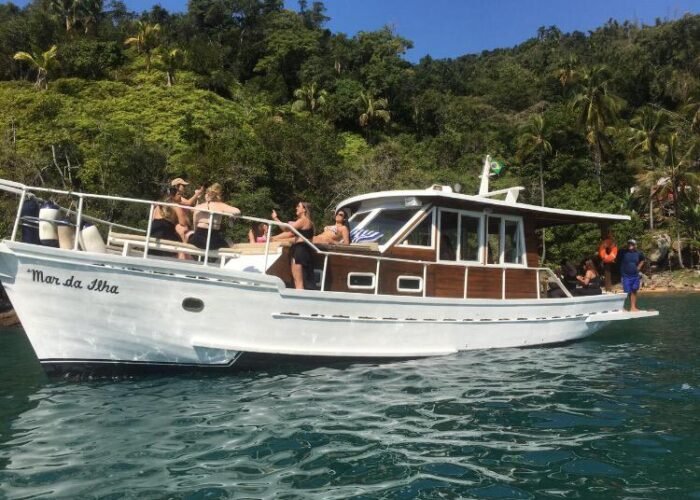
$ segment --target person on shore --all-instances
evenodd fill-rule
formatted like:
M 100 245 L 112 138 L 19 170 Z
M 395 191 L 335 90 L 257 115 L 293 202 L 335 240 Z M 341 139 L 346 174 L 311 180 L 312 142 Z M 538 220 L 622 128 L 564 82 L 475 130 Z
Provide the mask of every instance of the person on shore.
M 630 302 L 629 312 L 636 312 L 640 311 L 637 307 L 637 297 L 640 286 L 640 273 L 645 261 L 644 254 L 637 250 L 637 244 L 635 239 L 628 239 L 627 246 L 619 255 L 621 278 L 624 292 L 628 294 Z
M 313 268 L 313 257 L 312 250 L 306 242 L 300 238 L 293 231 L 285 231 L 271 238 L 271 241 L 293 240 L 293 243 L 290 249 L 291 263 L 291 271 L 294 283 L 296 289 L 303 289 L 312 290 L 316 289 Z M 292 227 L 307 240 L 311 240 L 314 235 L 314 226 L 311 217 L 311 211 L 310 204 L 306 202 L 300 201 L 296 207 L 296 213 L 297 219 L 288 223 Z M 273 210 L 271 216 L 274 221 L 281 222 L 275 210 Z
M 175 196 L 174 194 L 173 198 L 177 204 L 178 203 L 182 205 L 191 207 L 195 206 L 204 191 L 204 186 L 201 186 L 194 191 L 194 195 L 192 197 L 188 198 L 185 197 L 185 187 L 190 184 L 181 178 L 176 178 L 171 181 L 171 187 L 176 189 Z
M 268 223 L 260 222 L 254 222 L 251 227 L 248 233 L 248 239 L 250 244 L 259 243 L 266 243 L 268 235 L 269 227 Z
M 324 231 L 321 233 L 313 237 L 313 243 L 324 244 L 350 244 L 350 235 L 347 223 L 347 217 L 345 211 L 341 209 L 336 212 L 335 217 L 335 224 L 324 227 Z
M 214 182 L 206 191 L 204 203 L 199 204 L 194 207 L 193 223 L 195 230 L 188 235 L 187 242 L 196 246 L 201 249 L 205 249 L 207 245 L 207 239 L 209 231 L 209 226 L 210 214 L 205 211 L 210 211 L 235 215 L 240 215 L 241 211 L 237 208 L 221 201 L 222 197 L 222 188 L 220 184 Z M 221 214 L 212 216 L 212 224 L 209 248 L 211 250 L 228 247 L 229 245 L 223 234 Z

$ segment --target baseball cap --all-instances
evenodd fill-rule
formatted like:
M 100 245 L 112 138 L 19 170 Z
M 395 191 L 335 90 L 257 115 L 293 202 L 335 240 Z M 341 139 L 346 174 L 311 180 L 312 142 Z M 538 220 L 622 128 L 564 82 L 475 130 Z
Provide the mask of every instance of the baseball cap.
M 627 243 L 630 244 L 636 245 L 637 243 L 635 239 L 628 239 Z
M 178 177 L 178 178 L 173 179 L 171 182 L 171 186 L 176 187 L 180 185 L 188 185 L 190 184 L 183 179 Z

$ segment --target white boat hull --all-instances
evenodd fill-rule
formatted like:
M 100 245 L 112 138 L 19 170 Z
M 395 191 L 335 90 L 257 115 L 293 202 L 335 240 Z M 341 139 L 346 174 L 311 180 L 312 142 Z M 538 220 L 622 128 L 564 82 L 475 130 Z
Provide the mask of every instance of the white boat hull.
M 289 290 L 278 278 L 257 273 L 123 256 L 76 252 L 6 241 L 0 245 L 0 277 L 40 362 L 47 367 L 105 365 L 199 367 L 228 367 L 242 365 L 246 356 L 300 356 L 346 358 L 407 358 L 450 354 L 461 350 L 540 345 L 566 342 L 587 337 L 606 324 L 605 315 L 622 310 L 625 296 L 620 294 L 541 300 L 439 299 Z M 202 301 L 202 312 L 189 312 L 182 307 L 186 297 Z

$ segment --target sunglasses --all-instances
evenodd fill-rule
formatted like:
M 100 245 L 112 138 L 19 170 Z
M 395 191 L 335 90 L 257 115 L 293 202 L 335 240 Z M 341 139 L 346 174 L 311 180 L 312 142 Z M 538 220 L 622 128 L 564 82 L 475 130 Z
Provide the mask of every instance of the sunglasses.
M 340 212 L 336 213 L 336 216 L 343 216 L 341 217 L 345 218 L 345 213 L 343 212 Z

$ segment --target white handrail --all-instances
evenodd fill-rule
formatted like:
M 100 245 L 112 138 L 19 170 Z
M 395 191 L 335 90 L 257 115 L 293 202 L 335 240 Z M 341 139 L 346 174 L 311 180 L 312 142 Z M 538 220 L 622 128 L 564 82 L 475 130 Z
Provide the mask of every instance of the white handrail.
M 146 259 L 148 255 L 149 245 L 152 229 L 152 225 L 155 206 L 151 203 L 149 211 L 148 223 L 145 237 L 146 239 L 144 249 L 143 258 Z
M 84 202 L 84 198 L 81 196 L 79 196 L 78 209 L 76 216 L 76 226 L 75 231 L 74 246 L 73 250 L 78 250 L 79 246 L 79 239 L 81 230 L 82 218 L 82 214 Z

